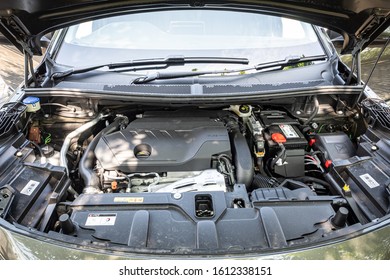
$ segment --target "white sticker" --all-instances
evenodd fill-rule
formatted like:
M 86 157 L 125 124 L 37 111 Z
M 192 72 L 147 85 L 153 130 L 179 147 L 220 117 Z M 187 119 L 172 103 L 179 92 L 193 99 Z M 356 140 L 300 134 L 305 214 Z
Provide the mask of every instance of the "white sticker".
M 360 175 L 360 177 L 370 188 L 374 188 L 380 186 L 380 185 L 372 176 L 367 173 L 366 174 Z
M 38 186 L 39 184 L 39 182 L 32 180 L 31 179 L 21 191 L 20 193 L 25 195 L 30 196 Z
M 116 218 L 116 214 L 111 214 L 113 213 L 107 214 L 99 213 L 97 214 L 89 214 L 86 221 L 86 226 L 111 226 L 115 225 Z
M 284 135 L 287 139 L 295 138 L 299 138 L 299 136 L 291 125 L 285 125 L 281 124 L 279 126 L 282 131 Z

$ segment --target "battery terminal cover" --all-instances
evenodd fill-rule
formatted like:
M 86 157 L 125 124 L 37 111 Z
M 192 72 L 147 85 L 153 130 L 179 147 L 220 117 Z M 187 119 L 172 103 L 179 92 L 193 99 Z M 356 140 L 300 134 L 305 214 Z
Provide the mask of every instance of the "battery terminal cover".
M 281 144 L 286 143 L 287 140 L 286 139 L 284 135 L 280 133 L 274 133 L 271 135 L 271 139 L 276 143 Z

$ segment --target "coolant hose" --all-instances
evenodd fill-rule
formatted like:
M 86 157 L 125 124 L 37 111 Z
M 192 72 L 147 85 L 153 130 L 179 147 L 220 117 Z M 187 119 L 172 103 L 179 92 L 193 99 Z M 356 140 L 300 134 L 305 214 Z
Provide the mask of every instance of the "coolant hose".
M 308 119 L 302 124 L 304 125 L 308 125 L 314 118 L 317 114 L 319 110 L 319 102 L 317 97 L 315 96 L 313 96 L 314 105 L 314 109 L 312 113 Z
M 66 155 L 69 149 L 71 142 L 72 139 L 78 136 L 85 131 L 93 127 L 94 126 L 105 117 L 103 114 L 99 114 L 96 118 L 91 121 L 86 123 L 67 135 L 62 146 L 60 153 L 60 165 L 64 167 L 65 167 L 67 175 L 69 175 L 69 170 Z
M 79 173 L 83 181 L 85 186 L 83 190 L 84 193 L 88 192 L 87 193 L 99 191 L 100 182 L 99 178 L 93 170 L 95 159 L 95 153 L 94 151 L 98 143 L 102 136 L 109 134 L 119 129 L 119 126 L 123 124 L 124 120 L 128 119 L 124 117 L 118 117 L 109 125 L 98 133 L 89 144 L 80 160 L 79 165 Z

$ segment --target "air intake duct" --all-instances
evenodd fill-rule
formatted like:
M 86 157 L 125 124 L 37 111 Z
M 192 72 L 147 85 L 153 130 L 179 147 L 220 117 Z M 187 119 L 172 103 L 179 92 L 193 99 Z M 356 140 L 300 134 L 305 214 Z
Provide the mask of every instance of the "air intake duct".
M 245 184 L 246 188 L 250 188 L 253 180 L 254 174 L 254 169 L 251 151 L 250 150 L 245 138 L 238 129 L 233 129 L 230 134 L 234 164 L 236 172 L 236 183 L 241 184 Z

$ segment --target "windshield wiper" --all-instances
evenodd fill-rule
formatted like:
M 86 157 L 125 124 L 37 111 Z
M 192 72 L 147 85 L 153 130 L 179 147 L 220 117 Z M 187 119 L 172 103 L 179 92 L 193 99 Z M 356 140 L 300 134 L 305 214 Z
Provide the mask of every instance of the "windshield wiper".
M 299 63 L 311 62 L 324 60 L 328 58 L 326 55 L 319 55 L 317 56 L 311 56 L 307 57 L 301 56 L 289 56 L 287 57 L 283 60 L 277 61 L 258 64 L 258 65 L 254 66 L 254 70 L 260 71 L 261 70 L 273 68 L 277 68 L 282 69 L 289 66 L 294 66 L 298 64 Z
M 182 66 L 188 64 L 216 63 L 221 64 L 241 64 L 245 65 L 249 64 L 249 60 L 246 58 L 215 57 L 196 57 L 174 56 L 169 56 L 165 58 L 142 59 L 127 61 L 120 62 L 116 63 L 110 63 L 97 65 L 81 68 L 73 68 L 66 71 L 53 73 L 51 77 L 53 79 L 57 79 L 67 77 L 71 75 L 76 74 L 84 73 L 101 68 L 106 67 L 110 70 L 124 68 L 117 71 L 132 71 L 148 69 L 163 69 L 167 68 L 171 66 Z M 144 66 L 148 66 L 150 67 L 144 68 L 138 68 Z M 153 68 L 149 66 L 154 66 L 154 65 L 158 67 Z M 132 70 L 128 68 L 133 67 Z
M 291 56 L 287 57 L 283 60 L 277 61 L 258 64 L 254 66 L 245 68 L 229 70 L 225 69 L 224 70 L 204 71 L 178 72 L 155 72 L 145 76 L 138 77 L 131 82 L 134 84 L 141 84 L 150 82 L 156 80 L 174 79 L 179 78 L 199 76 L 203 75 L 216 74 L 222 74 L 235 73 L 242 72 L 250 70 L 254 70 L 259 71 L 268 69 L 273 70 L 282 69 L 289 66 L 294 66 L 299 63 L 310 62 L 325 60 L 328 58 L 326 55 L 321 55 L 317 56 L 303 57 L 295 56 Z

